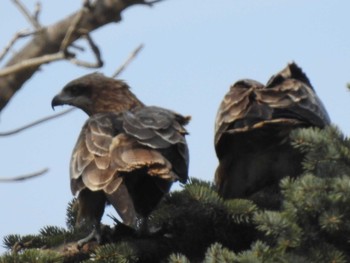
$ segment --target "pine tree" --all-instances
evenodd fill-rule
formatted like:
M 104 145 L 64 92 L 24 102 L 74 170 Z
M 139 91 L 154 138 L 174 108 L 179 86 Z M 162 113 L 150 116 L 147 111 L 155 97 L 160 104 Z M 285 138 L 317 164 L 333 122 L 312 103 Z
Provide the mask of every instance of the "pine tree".
M 350 140 L 344 137 L 336 127 L 329 127 L 323 130 L 312 128 L 296 130 L 291 134 L 294 146 L 305 154 L 304 173 L 296 179 L 284 178 L 281 182 L 283 198 L 283 208 L 279 211 L 262 210 L 251 201 L 242 199 L 224 200 L 220 198 L 211 183 L 192 178 L 188 184 L 183 186 L 183 190 L 173 192 L 166 197 L 149 219 L 149 228 L 155 230 L 150 234 L 139 234 L 116 221 L 115 227 L 104 227 L 104 245 L 91 244 L 79 250 L 75 248 L 74 242 L 85 235 L 88 230 L 84 227 L 77 229 L 74 225 L 75 220 L 74 201 L 67 206 L 67 229 L 50 226 L 43 227 L 38 234 L 25 236 L 11 235 L 5 237 L 3 243 L 10 251 L 0 257 L 0 262 L 139 262 L 166 262 L 177 263 L 200 262 L 250 262 L 327 262 L 331 263 L 350 262 Z

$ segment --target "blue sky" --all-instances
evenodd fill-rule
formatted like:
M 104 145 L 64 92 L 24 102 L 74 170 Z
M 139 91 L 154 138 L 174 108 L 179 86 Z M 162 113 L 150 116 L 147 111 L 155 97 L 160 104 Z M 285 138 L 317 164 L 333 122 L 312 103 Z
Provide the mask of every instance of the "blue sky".
M 223 0 L 219 1 L 197 0 L 167 0 L 150 8 L 143 6 L 136 6 L 124 11 L 122 23 L 108 25 L 91 34 L 100 48 L 105 65 L 100 71 L 110 76 L 136 46 L 144 42 L 145 48 L 120 77 L 129 83 L 134 93 L 147 104 L 165 107 L 193 117 L 189 127 L 188 141 L 190 149 L 190 176 L 212 181 L 217 162 L 213 146 L 214 119 L 220 102 L 230 85 L 239 79 L 250 78 L 265 83 L 271 75 L 285 67 L 288 62 L 294 61 L 302 67 L 325 105 L 332 120 L 347 136 L 350 132 L 350 96 L 345 84 L 350 81 L 350 45 L 349 18 L 350 2 L 346 0 Z M 40 228 L 49 225 L 65 226 L 65 213 L 67 204 L 71 199 L 68 170 L 70 155 L 81 127 L 87 117 L 83 112 L 75 111 L 69 115 L 47 123 L 14 136 L 0 138 L 1 177 L 9 177 L 39 170 L 45 167 L 50 169 L 49 173 L 41 177 L 20 183 L 0 183 L 0 239 L 10 233 L 27 234 L 37 233 Z M 64 62 L 57 62 L 45 66 L 30 79 L 0 114 L 0 131 L 12 129 L 53 112 L 50 106 L 51 99 L 67 82 L 92 71 Z M 11 39 L 14 33 L 30 26 L 12 3 L 8 0 L 0 3 L 1 32 L 0 49 Z M 77 10 L 82 1 L 56 1 L 42 0 L 42 12 L 40 19 L 43 25 L 49 25 Z M 26 0 L 26 5 L 32 9 L 36 1 Z M 22 40 L 14 47 L 17 51 L 27 40 Z M 89 60 L 93 59 L 88 53 L 79 57 Z M 115 213 L 111 209 L 106 213 Z

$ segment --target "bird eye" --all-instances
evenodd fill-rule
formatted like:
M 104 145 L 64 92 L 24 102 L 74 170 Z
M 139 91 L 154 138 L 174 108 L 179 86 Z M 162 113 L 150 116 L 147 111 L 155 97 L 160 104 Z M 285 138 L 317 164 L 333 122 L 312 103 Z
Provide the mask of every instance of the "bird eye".
M 72 86 L 69 90 L 70 94 L 73 96 L 78 96 L 82 94 L 84 89 L 84 87 L 76 85 L 74 86 Z

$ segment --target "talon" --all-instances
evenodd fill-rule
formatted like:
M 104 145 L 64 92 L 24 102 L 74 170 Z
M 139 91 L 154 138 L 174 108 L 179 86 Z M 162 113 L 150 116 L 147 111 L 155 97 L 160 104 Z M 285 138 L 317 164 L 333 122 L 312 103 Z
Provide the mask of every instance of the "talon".
M 95 227 L 91 233 L 86 237 L 77 241 L 78 248 L 81 248 L 86 244 L 90 242 L 95 240 L 98 244 L 101 244 L 102 240 L 101 232 L 100 227 Z

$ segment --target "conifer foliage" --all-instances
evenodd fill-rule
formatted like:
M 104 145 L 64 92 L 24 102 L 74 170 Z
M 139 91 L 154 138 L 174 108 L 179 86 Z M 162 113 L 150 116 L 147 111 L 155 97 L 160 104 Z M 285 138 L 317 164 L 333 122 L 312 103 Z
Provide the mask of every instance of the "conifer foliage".
M 67 214 L 67 229 L 57 227 L 47 226 L 40 230 L 38 234 L 25 236 L 11 235 L 4 238 L 3 245 L 10 250 L 0 257 L 0 262 L 147 262 L 166 262 L 177 263 L 200 262 L 327 262 L 331 263 L 350 262 L 350 140 L 344 137 L 336 127 L 329 127 L 322 130 L 314 128 L 298 129 L 291 134 L 294 147 L 305 153 L 304 173 L 296 179 L 284 178 L 281 182 L 283 197 L 283 208 L 279 211 L 262 210 L 249 200 L 238 199 L 224 200 L 220 198 L 211 183 L 193 179 L 179 191 L 173 192 L 166 197 L 152 214 L 148 223 L 151 233 L 140 233 L 128 228 L 116 221 L 115 227 L 104 227 L 104 245 L 90 244 L 78 250 L 75 241 L 86 234 L 87 229 L 74 227 L 75 215 L 73 202 L 68 205 Z

